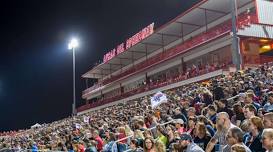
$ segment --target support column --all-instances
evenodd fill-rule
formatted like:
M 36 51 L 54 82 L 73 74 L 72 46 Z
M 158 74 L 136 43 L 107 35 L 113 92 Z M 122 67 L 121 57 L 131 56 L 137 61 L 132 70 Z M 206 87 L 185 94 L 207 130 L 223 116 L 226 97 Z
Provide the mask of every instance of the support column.
M 204 9 L 205 13 L 205 19 L 206 31 L 206 33 L 208 29 L 207 16 L 207 11 L 208 10 Z
M 184 42 L 184 35 L 183 24 L 179 24 L 181 25 L 181 34 L 182 42 Z
M 236 11 L 237 7 L 236 4 L 236 0 L 230 0 L 231 5 L 231 9 L 232 25 L 232 59 L 233 63 L 236 67 L 236 69 L 237 71 L 241 69 L 241 57 L 239 45 L 239 39 L 237 35 L 237 20 L 236 22 L 237 18 Z
M 161 40 L 163 52 L 165 52 L 164 41 L 164 37 L 162 33 L 161 36 Z
M 85 78 L 85 81 L 86 89 L 90 88 L 89 87 L 88 82 L 88 78 Z
M 110 77 L 112 77 L 112 64 L 108 64 L 110 65 Z

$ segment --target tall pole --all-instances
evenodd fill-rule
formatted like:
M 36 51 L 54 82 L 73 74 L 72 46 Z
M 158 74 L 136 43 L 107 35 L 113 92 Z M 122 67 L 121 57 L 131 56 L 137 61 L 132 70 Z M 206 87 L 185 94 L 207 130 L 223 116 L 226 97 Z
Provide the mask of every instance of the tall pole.
M 236 71 L 240 70 L 241 68 L 241 57 L 239 45 L 239 39 L 237 35 L 237 25 L 236 21 L 237 23 L 236 6 L 236 0 L 230 0 L 231 6 L 232 25 L 232 61 L 233 63 L 236 67 Z
M 75 85 L 75 49 L 73 46 L 72 50 L 73 54 L 73 98 L 72 111 L 72 115 L 76 115 L 76 100 Z

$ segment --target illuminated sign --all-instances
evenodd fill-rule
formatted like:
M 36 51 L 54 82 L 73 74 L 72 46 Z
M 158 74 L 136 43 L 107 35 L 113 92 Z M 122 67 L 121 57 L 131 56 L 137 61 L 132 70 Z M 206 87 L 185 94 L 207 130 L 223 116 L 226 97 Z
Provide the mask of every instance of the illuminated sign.
M 122 43 L 115 48 L 110 51 L 104 55 L 103 61 L 104 63 L 108 61 L 117 55 L 121 53 L 130 48 L 141 41 L 142 40 L 151 35 L 154 31 L 154 23 L 152 23 L 137 33 L 133 36 L 131 38 L 127 39 L 126 43 Z

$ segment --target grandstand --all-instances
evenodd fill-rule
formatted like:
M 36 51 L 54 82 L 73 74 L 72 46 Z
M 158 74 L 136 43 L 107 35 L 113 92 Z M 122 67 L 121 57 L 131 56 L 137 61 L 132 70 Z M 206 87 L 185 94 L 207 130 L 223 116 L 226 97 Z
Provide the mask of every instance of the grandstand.
M 119 103 L 121 103 L 168 89 L 174 88 L 188 83 L 200 81 L 219 75 L 234 69 L 232 62 L 232 42 L 231 29 L 232 31 L 230 0 L 204 0 L 199 3 L 164 25 L 154 30 L 154 23 L 148 26 L 108 53 L 104 55 L 104 59 L 102 63 L 94 67 L 83 75 L 82 77 L 86 79 L 96 79 L 97 83 L 83 91 L 82 96 L 86 101 L 86 105 L 80 107 L 76 110 L 81 113 L 89 109 L 95 109 Z M 272 10 L 271 6 L 266 9 L 259 9 L 264 5 L 262 0 L 239 0 L 237 4 L 237 33 L 240 40 L 240 52 L 243 63 L 242 64 L 243 68 L 256 66 L 273 60 L 271 51 L 273 46 L 273 28 L 269 18 L 262 16 Z
M 83 98 L 87 100 L 87 104 L 78 108 L 78 115 L 67 118 L 37 127 L 24 130 L 0 133 L 0 151 L 31 151 L 108 152 L 178 152 L 183 151 L 190 152 L 195 151 L 218 152 L 264 152 L 273 150 L 273 70 L 272 47 L 273 31 L 270 16 L 260 15 L 273 8 L 273 2 L 265 0 L 238 0 L 237 7 L 238 7 L 237 28 L 240 41 L 240 52 L 243 59 L 242 70 L 235 71 L 232 63 L 231 44 L 231 20 L 229 4 L 229 0 L 204 0 L 163 26 L 155 30 L 153 23 L 149 25 L 124 43 L 119 45 L 104 56 L 104 62 L 94 67 L 82 76 L 87 79 L 94 78 L 99 82 L 83 91 Z M 149 96 L 159 92 L 168 99 L 155 107 L 152 106 Z

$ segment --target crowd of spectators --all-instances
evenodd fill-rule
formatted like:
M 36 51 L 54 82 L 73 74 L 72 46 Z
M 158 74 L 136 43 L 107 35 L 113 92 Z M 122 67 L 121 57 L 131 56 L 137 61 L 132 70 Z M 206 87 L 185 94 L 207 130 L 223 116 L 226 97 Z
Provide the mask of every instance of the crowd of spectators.
M 216 152 L 220 151 L 227 152 L 273 152 L 273 76 L 272 72 L 273 68 L 272 64 L 266 64 L 257 68 L 249 68 L 245 70 L 223 75 L 199 82 L 164 91 L 168 98 L 168 102 L 152 109 L 149 96 L 144 97 L 136 100 L 111 106 L 84 114 L 45 124 L 38 128 L 34 128 L 26 130 L 0 137 L 0 148 L 3 151 L 14 151 L 27 150 L 36 152 L 41 151 L 96 152 L 120 152 L 124 151 L 137 152 L 163 152 L 167 151 L 178 152 Z

